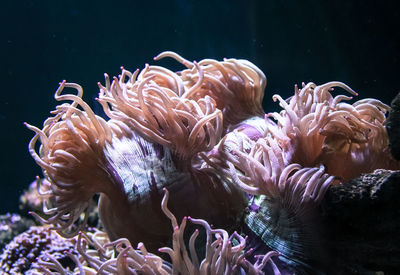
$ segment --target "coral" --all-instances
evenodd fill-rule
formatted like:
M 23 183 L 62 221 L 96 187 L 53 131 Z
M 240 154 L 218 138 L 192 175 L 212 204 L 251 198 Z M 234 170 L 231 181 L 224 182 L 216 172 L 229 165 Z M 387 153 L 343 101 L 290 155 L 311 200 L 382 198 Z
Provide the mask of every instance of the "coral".
M 21 216 L 17 214 L 12 214 L 8 213 L 4 215 L 0 215 L 0 252 L 4 247 L 9 241 L 10 241 L 17 235 L 23 232 L 29 228 L 29 227 L 34 225 L 33 221 Z
M 69 241 L 61 237 L 54 231 L 50 230 L 49 226 L 34 226 L 25 232 L 17 236 L 8 244 L 6 246 L 1 256 L 0 269 L 1 272 L 7 274 L 24 274 L 33 268 L 33 265 L 39 261 L 47 261 L 51 257 L 61 262 L 65 261 L 69 262 L 68 254 L 77 254 L 77 252 L 74 248 L 75 244 L 73 240 Z

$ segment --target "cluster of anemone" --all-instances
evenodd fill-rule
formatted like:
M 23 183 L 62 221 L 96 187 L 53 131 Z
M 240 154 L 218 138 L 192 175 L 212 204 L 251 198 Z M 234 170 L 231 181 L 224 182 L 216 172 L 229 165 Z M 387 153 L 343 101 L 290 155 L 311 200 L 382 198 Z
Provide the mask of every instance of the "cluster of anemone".
M 294 95 L 284 101 L 278 94 L 272 97 L 284 109 L 279 113 L 264 113 L 262 105 L 266 79 L 262 71 L 247 60 L 227 59 L 220 61 L 206 59 L 199 62 L 191 62 L 172 52 L 164 52 L 155 58 L 173 57 L 187 68 L 179 72 L 173 72 L 163 67 L 146 65 L 143 70 L 132 73 L 124 69 L 119 77 L 112 80 L 105 74 L 105 85 L 99 84 L 100 91 L 98 99 L 108 119 L 100 118 L 82 99 L 82 88 L 77 84 L 62 82 L 55 95 L 56 100 L 66 102 L 58 106 L 51 117 L 45 121 L 42 129 L 26 125 L 36 133 L 29 146 L 30 153 L 43 170 L 46 185 L 37 187 L 45 198 L 44 208 L 45 218 L 37 217 L 66 237 L 74 236 L 84 228 L 95 194 L 100 193 L 99 211 L 102 222 L 111 241 L 126 238 L 132 243 L 144 242 L 151 252 L 171 241 L 169 223 L 158 206 L 162 198 L 162 189 L 167 188 L 171 193 L 170 208 L 179 219 L 190 216 L 201 218 L 219 227 L 231 230 L 244 222 L 256 233 L 258 229 L 252 228 L 255 217 L 247 213 L 247 206 L 260 196 L 266 211 L 260 213 L 271 215 L 276 219 L 266 219 L 262 227 L 278 227 L 269 231 L 268 238 L 290 234 L 281 224 L 302 220 L 293 227 L 304 226 L 306 214 L 318 204 L 331 184 L 345 181 L 378 168 L 399 169 L 399 163 L 391 159 L 387 148 L 388 140 L 384 125 L 386 112 L 390 108 L 376 99 L 366 99 L 350 104 L 343 102 L 353 98 L 341 95 L 333 97 L 333 87 L 339 87 L 357 96 L 351 88 L 341 82 L 330 82 L 320 86 L 310 83 L 299 89 L 296 85 Z M 107 268 L 114 268 L 115 263 L 125 262 L 124 256 L 117 256 Z M 75 89 L 77 94 L 63 94 L 65 88 Z M 114 243 L 125 254 L 121 242 Z M 219 242 L 212 249 L 220 249 Z M 38 149 L 36 144 L 39 139 L 41 144 Z

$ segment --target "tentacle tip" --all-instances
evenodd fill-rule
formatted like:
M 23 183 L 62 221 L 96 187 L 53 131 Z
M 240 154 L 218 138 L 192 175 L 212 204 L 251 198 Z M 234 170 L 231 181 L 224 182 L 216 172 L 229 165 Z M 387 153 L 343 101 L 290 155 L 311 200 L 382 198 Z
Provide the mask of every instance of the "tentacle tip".
M 158 54 L 154 57 L 153 56 L 153 60 L 157 61 L 158 60 L 162 58 L 163 54 L 165 54 L 165 50 L 164 52 L 162 52 Z

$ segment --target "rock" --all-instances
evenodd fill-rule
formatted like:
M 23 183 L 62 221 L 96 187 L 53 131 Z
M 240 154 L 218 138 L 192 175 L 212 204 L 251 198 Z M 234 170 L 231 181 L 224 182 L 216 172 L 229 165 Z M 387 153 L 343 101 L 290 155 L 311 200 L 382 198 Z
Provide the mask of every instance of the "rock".
M 330 262 L 329 274 L 377 274 L 377 272 L 384 272 L 381 274 L 396 274 L 400 265 L 400 218 L 400 171 L 377 170 L 373 173 L 363 175 L 347 183 L 337 186 L 331 186 L 321 206 L 322 214 L 322 226 L 325 230 L 325 241 L 330 253 L 331 264 Z

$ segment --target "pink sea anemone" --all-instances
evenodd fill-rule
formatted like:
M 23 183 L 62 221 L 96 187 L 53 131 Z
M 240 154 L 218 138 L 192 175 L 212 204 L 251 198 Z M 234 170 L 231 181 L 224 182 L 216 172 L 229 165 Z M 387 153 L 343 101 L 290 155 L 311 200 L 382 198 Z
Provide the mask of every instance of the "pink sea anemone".
M 207 59 L 201 60 L 198 64 L 195 62 L 191 62 L 172 52 L 163 52 L 155 58 L 156 60 L 166 57 L 172 57 L 188 68 L 178 73 L 181 78 L 184 85 L 188 90 L 184 96 L 196 99 L 209 95 L 216 101 L 216 108 L 220 109 L 224 115 L 224 126 L 233 125 L 251 117 L 265 115 L 261 105 L 266 85 L 266 78 L 263 72 L 259 68 L 249 61 L 240 59 L 225 59 L 221 62 L 211 59 Z
M 393 161 L 388 150 L 388 137 L 384 127 L 385 115 L 390 107 L 375 99 L 363 99 L 351 104 L 343 102 L 352 98 L 342 95 L 334 97 L 330 93 L 334 87 L 339 87 L 349 91 L 352 95 L 357 95 L 351 88 L 340 82 L 330 82 L 319 86 L 312 83 L 304 84 L 301 90 L 296 86 L 294 95 L 285 101 L 278 95 L 273 96 L 274 100 L 279 100 L 281 106 L 284 110 L 280 113 L 271 113 L 266 116 L 274 119 L 278 122 L 267 119 L 268 131 L 277 140 L 284 150 L 285 157 L 289 162 L 298 163 L 304 166 L 315 166 L 322 164 L 326 166 L 327 172 L 344 180 L 348 180 L 366 172 L 370 172 L 378 168 L 399 169 L 398 163 Z

